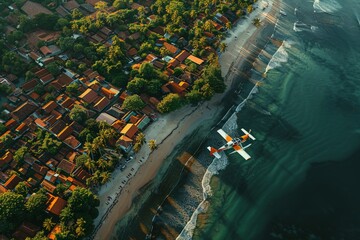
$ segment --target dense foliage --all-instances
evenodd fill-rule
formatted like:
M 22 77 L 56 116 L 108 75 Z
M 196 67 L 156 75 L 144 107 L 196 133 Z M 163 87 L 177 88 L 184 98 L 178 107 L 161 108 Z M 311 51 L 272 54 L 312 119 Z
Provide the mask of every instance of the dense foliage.
M 128 96 L 124 101 L 122 105 L 122 107 L 128 110 L 140 110 L 145 107 L 146 104 L 142 101 L 139 95 L 133 94 L 135 95 Z
M 90 234 L 93 229 L 93 219 L 97 217 L 98 213 L 97 207 L 99 206 L 99 200 L 89 189 L 77 187 L 72 193 L 72 194 L 68 200 L 67 206 L 63 209 L 60 215 L 61 224 L 62 228 L 62 232 L 61 237 L 68 239 L 76 239 Z
M 21 195 L 13 192 L 6 192 L 2 194 L 0 194 L 0 232 L 5 233 L 11 232 L 21 221 L 25 212 L 24 202 L 25 202 L 24 196 Z

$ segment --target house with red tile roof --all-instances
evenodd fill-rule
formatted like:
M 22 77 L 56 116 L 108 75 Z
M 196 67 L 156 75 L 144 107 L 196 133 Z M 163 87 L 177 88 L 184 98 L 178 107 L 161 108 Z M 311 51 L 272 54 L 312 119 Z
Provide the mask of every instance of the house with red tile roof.
M 86 170 L 81 167 L 77 168 L 73 173 L 73 176 L 80 181 L 84 183 L 86 183 L 86 180 L 92 176 L 92 175 L 87 172 Z
M 120 134 L 125 135 L 130 138 L 132 139 L 137 132 L 138 131 L 138 127 L 135 124 L 129 123 L 121 130 Z
M 55 136 L 59 137 L 57 138 L 62 141 L 69 137 L 73 132 L 73 128 L 70 126 L 66 126 Z
M 30 114 L 31 114 L 38 108 L 37 104 L 31 101 L 27 101 L 18 107 L 13 111 L 12 111 L 11 115 L 16 121 L 20 122 L 27 118 Z
M 125 135 L 123 135 L 117 140 L 116 144 L 120 146 L 120 148 L 124 150 L 125 152 L 129 152 L 131 149 L 133 145 L 133 140 Z
M 67 181 L 70 182 L 76 186 L 82 187 L 86 187 L 86 186 L 85 184 L 70 176 L 68 178 L 67 176 Z
M 200 65 L 204 63 L 204 60 L 201 59 L 193 55 L 189 55 L 187 59 L 198 65 Z
M 101 112 L 110 102 L 110 100 L 105 97 L 102 98 L 94 104 L 94 107 L 93 107 L 96 111 Z
M 48 14 L 52 14 L 52 12 L 38 3 L 30 1 L 26 1 L 24 5 L 21 8 L 21 10 L 25 12 L 30 18 L 34 18 L 37 15 L 41 13 Z
M 63 199 L 60 197 L 55 197 L 52 195 L 50 195 L 47 206 L 46 210 L 50 213 L 54 214 L 55 215 L 59 216 L 63 208 L 67 205 L 67 201 Z
M 79 97 L 81 100 L 89 104 L 95 101 L 99 96 L 95 91 L 90 88 L 89 88 L 83 92 Z
M 64 8 L 71 12 L 71 11 L 80 7 L 80 4 L 76 3 L 78 2 L 74 0 L 69 0 L 71 1 L 67 1 L 63 3 Z
M 7 151 L 0 159 L 0 169 L 12 161 L 13 158 L 13 154 L 9 151 Z
M 183 50 L 174 58 L 177 60 L 181 63 L 182 62 L 191 55 L 188 51 L 184 50 Z
M 164 41 L 163 45 L 166 49 L 174 55 L 176 55 L 179 51 L 179 49 L 175 46 L 169 43 L 165 42 Z
M 29 222 L 23 222 L 16 230 L 12 235 L 13 238 L 18 239 L 22 239 L 31 238 L 35 236 L 38 231 L 40 231 L 41 228 L 40 227 L 33 224 Z
M 127 55 L 130 57 L 132 57 L 136 55 L 137 53 L 137 52 L 136 48 L 131 48 L 127 51 Z
M 21 135 L 22 134 L 28 130 L 29 130 L 29 126 L 25 123 L 24 122 L 20 124 L 15 130 L 15 132 L 16 132 Z
M 50 114 L 54 109 L 58 107 L 57 103 L 55 101 L 51 101 L 47 103 L 42 107 L 42 109 L 45 113 Z
M 54 192 L 56 188 L 56 186 L 45 180 L 43 180 L 40 185 L 47 191 L 50 193 L 54 193 Z
M 70 135 L 70 136 L 63 140 L 63 144 L 64 143 L 70 147 L 75 150 L 76 149 L 80 147 L 81 146 L 81 142 L 76 139 L 73 135 Z
M 38 81 L 36 79 L 32 79 L 32 80 L 25 82 L 21 87 L 25 93 L 33 91 L 33 89 L 36 88 L 34 87 L 38 85 Z
M 41 165 L 40 165 L 37 163 L 33 163 L 32 165 L 32 169 L 37 173 L 44 177 L 48 171 L 49 169 L 48 167 Z
M 180 94 L 180 95 L 184 94 L 185 90 L 183 87 L 179 86 L 179 84 L 173 81 L 171 81 L 163 85 L 166 88 L 164 89 L 168 89 L 170 92 Z
M 167 67 L 173 69 L 175 69 L 178 65 L 179 67 L 180 63 L 177 59 L 173 58 L 174 59 L 171 59 L 168 63 Z
M 4 193 L 8 191 L 4 186 L 0 184 L 0 194 Z M 2 239 L 1 236 L 0 234 L 0 239 Z
M 68 76 L 67 75 L 62 73 L 63 74 L 60 74 L 57 78 L 57 80 L 62 87 L 64 87 L 68 85 L 73 82 L 73 79 Z
M 9 190 L 13 190 L 18 184 L 19 183 L 23 180 L 15 174 L 13 174 L 4 184 L 5 187 Z
M 49 73 L 50 74 L 44 75 L 46 76 L 39 77 L 40 82 L 45 85 L 49 83 L 53 80 L 55 79 L 53 75 Z
M 119 93 L 119 91 L 113 88 L 107 89 L 109 88 L 102 87 L 101 89 L 101 93 L 109 99 L 112 99 L 113 97 L 118 95 Z
M 39 49 L 41 53 L 45 56 L 51 55 L 52 53 L 51 49 L 46 46 L 41 46 L 43 47 L 39 47 L 41 48 Z
M 17 123 L 14 119 L 9 119 L 4 125 L 8 130 L 11 130 L 19 125 Z
M 76 166 L 75 164 L 64 159 L 59 163 L 58 168 L 59 168 L 65 172 L 70 175 L 74 170 Z

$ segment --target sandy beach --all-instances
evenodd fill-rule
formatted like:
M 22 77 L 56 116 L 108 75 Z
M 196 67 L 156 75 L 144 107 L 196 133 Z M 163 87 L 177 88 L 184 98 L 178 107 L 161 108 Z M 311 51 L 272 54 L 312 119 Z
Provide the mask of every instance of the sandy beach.
M 167 115 L 160 116 L 158 120 L 150 125 L 144 132 L 147 140 L 155 139 L 158 145 L 157 149 L 151 152 L 146 144 L 141 149 L 129 163 L 123 172 L 118 169 L 113 172 L 111 181 L 109 182 L 99 190 L 100 205 L 99 208 L 99 215 L 95 222 L 96 229 L 91 239 L 111 239 L 116 224 L 130 209 L 132 204 L 132 200 L 139 194 L 139 190 L 151 181 L 155 177 L 167 156 L 171 154 L 175 146 L 179 144 L 184 138 L 190 134 L 204 122 L 212 119 L 223 110 L 221 103 L 222 99 L 232 90 L 233 79 L 242 72 L 232 67 L 241 64 L 249 53 L 246 49 L 257 41 L 256 39 L 261 31 L 263 27 L 257 28 L 252 24 L 252 20 L 257 17 L 262 20 L 262 25 L 276 22 L 275 17 L 279 10 L 280 6 L 280 0 L 274 0 L 273 2 L 269 2 L 260 1 L 259 6 L 246 19 L 242 19 L 229 31 L 228 36 L 224 41 L 227 45 L 226 51 L 219 56 L 219 62 L 221 65 L 222 74 L 225 78 L 225 82 L 228 87 L 225 93 L 214 96 L 210 101 L 200 104 L 196 107 L 186 107 Z

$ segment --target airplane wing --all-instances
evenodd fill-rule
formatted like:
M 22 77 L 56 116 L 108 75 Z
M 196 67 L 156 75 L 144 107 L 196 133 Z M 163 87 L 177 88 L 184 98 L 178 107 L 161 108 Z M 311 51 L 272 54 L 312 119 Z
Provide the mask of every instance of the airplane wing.
M 252 140 L 256 140 L 254 136 L 252 135 L 247 131 L 243 128 L 240 129 L 246 134 L 249 135 L 249 136 Z M 251 130 L 250 129 L 250 131 L 251 131 Z
M 252 157 L 247 153 L 246 153 L 244 149 L 237 145 L 234 145 L 233 147 L 237 153 L 238 153 L 246 160 L 248 160 Z
M 228 142 L 232 140 L 232 138 L 221 129 L 217 130 L 217 132 Z

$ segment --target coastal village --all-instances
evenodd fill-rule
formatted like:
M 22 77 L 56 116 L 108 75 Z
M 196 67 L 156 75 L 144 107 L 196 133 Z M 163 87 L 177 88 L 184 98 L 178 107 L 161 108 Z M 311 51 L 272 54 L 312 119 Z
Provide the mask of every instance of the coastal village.
M 224 91 L 225 87 L 217 61 L 217 55 L 227 47 L 220 41 L 240 16 L 252 11 L 251 5 L 245 1 L 238 4 L 200 1 L 196 10 L 190 9 L 181 1 L 134 1 L 118 0 L 113 1 L 85 0 L 7 1 L 0 2 L 0 28 L 2 35 L 0 42 L 1 67 L 0 72 L 0 239 L 81 239 L 92 234 L 95 226 L 92 221 L 98 216 L 99 201 L 95 193 L 104 184 L 110 180 L 111 174 L 142 147 L 156 148 L 156 141 L 147 138 L 143 131 L 162 114 L 176 110 L 187 104 L 196 104 Z M 184 11 L 189 19 L 184 19 Z

